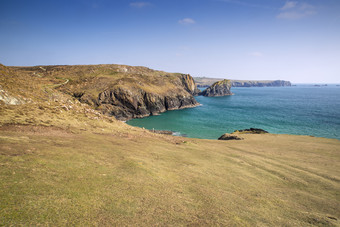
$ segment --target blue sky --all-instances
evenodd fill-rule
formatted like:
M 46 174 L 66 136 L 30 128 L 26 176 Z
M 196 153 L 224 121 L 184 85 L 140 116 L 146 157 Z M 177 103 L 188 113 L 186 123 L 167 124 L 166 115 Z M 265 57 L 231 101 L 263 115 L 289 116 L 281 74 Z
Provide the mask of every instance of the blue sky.
M 296 83 L 303 82 L 311 82 L 340 83 L 340 0 L 307 0 L 303 1 L 265 0 L 154 0 L 147 1 L 111 0 L 0 0 L 0 63 L 7 65 L 106 64 L 116 64 L 139 65 L 170 72 L 189 73 L 193 76 L 200 76 L 242 79 L 285 79 Z

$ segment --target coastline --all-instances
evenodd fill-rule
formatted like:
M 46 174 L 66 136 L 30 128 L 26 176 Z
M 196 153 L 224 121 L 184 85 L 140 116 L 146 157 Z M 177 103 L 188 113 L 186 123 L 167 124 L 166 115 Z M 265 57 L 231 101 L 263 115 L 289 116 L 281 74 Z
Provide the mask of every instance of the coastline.
M 232 88 L 235 95 L 215 98 L 196 96 L 196 100 L 202 105 L 198 108 L 182 111 L 168 112 L 162 113 L 160 116 L 128 121 L 129 125 L 153 129 L 176 131 L 185 134 L 191 138 L 216 139 L 225 133 L 230 133 L 236 130 L 248 128 L 261 128 L 268 131 L 273 134 L 279 134 L 302 135 L 319 137 L 340 139 L 340 133 L 339 128 L 335 126 L 340 123 L 337 117 L 340 110 L 340 104 L 336 97 L 340 94 L 340 90 L 334 86 L 330 86 L 321 88 L 311 86 L 305 87 L 293 86 L 276 88 L 270 87 L 260 88 L 256 87 L 252 88 Z M 305 96 L 314 101 L 312 102 L 305 102 Z M 278 103 L 274 100 L 280 100 Z

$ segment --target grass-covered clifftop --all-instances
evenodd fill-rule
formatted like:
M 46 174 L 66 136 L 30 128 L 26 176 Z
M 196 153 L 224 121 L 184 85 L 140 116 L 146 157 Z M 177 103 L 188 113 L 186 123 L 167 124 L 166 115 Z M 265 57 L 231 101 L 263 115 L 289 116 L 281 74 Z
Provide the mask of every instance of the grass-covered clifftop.
M 25 67 L 9 67 L 16 75 L 29 77 L 41 82 L 50 80 L 49 88 L 54 85 L 60 91 L 66 94 L 77 98 L 80 102 L 88 104 L 98 111 L 107 115 L 112 115 L 121 120 L 148 116 L 169 110 L 198 106 L 198 104 L 192 95 L 197 95 L 198 91 L 193 79 L 190 75 L 177 73 L 169 73 L 154 70 L 144 67 L 136 67 L 121 65 L 76 65 L 72 66 L 47 66 Z
M 104 115 L 65 91 L 70 84 L 76 89 L 80 83 L 86 85 L 86 80 L 76 83 L 77 74 L 69 76 L 65 73 L 60 78 L 45 76 L 43 69 L 27 73 L 28 69 L 20 70 L 1 66 L 0 75 L 1 88 L 8 97 L 23 100 L 17 105 L 10 105 L 0 100 L 0 226 L 30 225 L 53 225 L 60 226 L 69 225 L 86 226 L 90 225 L 113 226 L 195 225 L 204 226 L 222 225 L 227 226 L 338 226 L 340 218 L 340 165 L 339 140 L 301 136 L 264 134 L 256 135 L 241 135 L 245 140 L 233 141 L 223 141 L 194 139 L 155 134 L 143 129 L 131 127 L 111 116 Z

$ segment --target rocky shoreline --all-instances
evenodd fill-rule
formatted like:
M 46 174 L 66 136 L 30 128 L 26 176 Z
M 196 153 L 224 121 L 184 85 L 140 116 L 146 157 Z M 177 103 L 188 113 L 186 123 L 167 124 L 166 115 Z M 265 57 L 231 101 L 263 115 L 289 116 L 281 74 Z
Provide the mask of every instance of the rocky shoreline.
M 115 116 L 119 120 L 129 120 L 135 118 L 141 118 L 145 117 L 159 114 L 169 110 L 174 110 L 195 107 L 199 105 L 192 95 L 169 95 L 163 96 L 152 93 L 149 93 L 142 90 L 136 91 L 120 89 L 116 89 L 118 90 L 105 91 L 99 94 L 98 100 L 95 104 L 97 109 L 101 111 L 102 113 Z

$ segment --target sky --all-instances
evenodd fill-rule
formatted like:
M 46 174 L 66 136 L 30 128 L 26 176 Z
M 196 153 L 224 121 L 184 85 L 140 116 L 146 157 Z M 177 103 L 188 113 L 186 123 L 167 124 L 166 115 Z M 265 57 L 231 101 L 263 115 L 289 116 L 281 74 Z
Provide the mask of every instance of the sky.
M 162 71 L 188 73 L 194 76 L 199 76 L 251 80 L 271 80 L 278 79 L 289 80 L 294 83 L 340 83 L 340 0 L 307 0 L 303 1 L 269 0 L 147 0 L 143 1 L 127 0 L 0 0 L 0 63 L 9 66 L 56 65 L 91 64 L 123 64 L 137 66 L 144 66 Z

